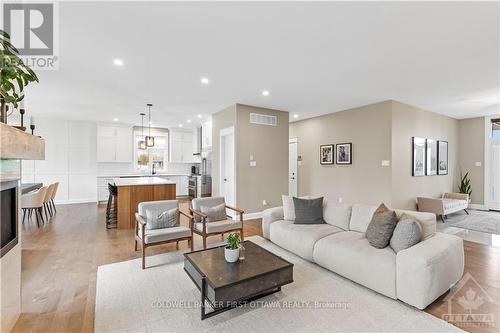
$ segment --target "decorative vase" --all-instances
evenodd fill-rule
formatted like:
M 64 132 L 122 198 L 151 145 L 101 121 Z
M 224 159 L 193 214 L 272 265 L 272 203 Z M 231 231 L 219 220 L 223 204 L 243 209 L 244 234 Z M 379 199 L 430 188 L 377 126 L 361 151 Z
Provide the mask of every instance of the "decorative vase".
M 226 262 L 233 263 L 239 260 L 239 253 L 240 249 L 239 248 L 235 249 L 231 249 L 227 247 L 225 247 L 224 252 Z

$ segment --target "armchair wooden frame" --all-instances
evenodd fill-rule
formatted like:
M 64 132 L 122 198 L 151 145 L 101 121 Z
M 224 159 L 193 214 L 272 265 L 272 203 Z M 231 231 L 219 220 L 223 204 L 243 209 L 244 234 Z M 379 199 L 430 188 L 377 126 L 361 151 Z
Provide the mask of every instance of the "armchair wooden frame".
M 192 219 L 191 220 L 190 225 L 192 232 L 201 236 L 203 240 L 203 249 L 206 249 L 207 244 L 206 240 L 208 236 L 219 235 L 219 233 L 223 237 L 225 233 L 233 231 L 238 231 L 240 234 L 241 241 L 245 240 L 244 239 L 243 226 L 243 218 L 244 210 L 226 205 L 225 207 L 238 213 L 240 218 L 241 228 L 237 228 L 220 232 L 216 232 L 208 233 L 206 230 L 206 220 L 208 216 L 204 213 L 200 211 L 194 209 L 190 206 L 190 211 L 192 215 Z M 201 218 L 202 227 L 202 231 L 195 230 L 194 223 L 200 223 L 194 221 L 196 215 Z M 232 219 L 233 217 L 227 215 L 227 217 Z
M 135 233 L 135 251 L 138 251 L 138 243 L 142 244 L 141 245 L 142 251 L 142 269 L 145 269 L 145 258 L 146 248 L 153 246 L 159 245 L 176 242 L 176 249 L 179 250 L 179 242 L 182 241 L 187 240 L 190 247 L 191 251 L 193 251 L 193 239 L 192 216 L 185 213 L 179 210 L 179 222 L 181 214 L 182 215 L 188 218 L 190 222 L 191 235 L 187 237 L 178 238 L 162 241 L 146 244 L 145 241 L 145 228 L 146 222 L 142 216 L 136 213 Z M 142 226 L 141 231 L 141 237 L 139 237 L 139 223 Z

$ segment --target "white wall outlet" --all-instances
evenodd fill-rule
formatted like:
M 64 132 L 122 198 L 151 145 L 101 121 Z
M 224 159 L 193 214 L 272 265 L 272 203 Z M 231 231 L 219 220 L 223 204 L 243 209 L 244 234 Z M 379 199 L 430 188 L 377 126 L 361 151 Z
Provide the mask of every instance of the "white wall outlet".
M 389 167 L 390 165 L 390 160 L 382 160 L 381 162 L 381 166 L 385 167 Z
M 302 161 L 298 161 L 298 166 L 301 166 L 302 165 Z
M 482 166 L 482 162 L 478 161 L 479 162 L 475 162 L 475 166 L 477 167 L 481 167 Z
M 254 160 L 254 155 L 252 154 L 250 154 L 250 159 L 249 157 L 250 161 L 252 161 Z
M 339 197 L 338 200 L 339 203 L 342 203 L 343 202 L 343 198 L 341 197 Z
M 250 166 L 251 167 L 255 167 L 257 164 L 257 162 L 252 160 L 252 162 L 251 160 L 249 164 Z
M 268 204 L 266 200 L 263 200 L 262 203 L 263 206 L 267 206 Z

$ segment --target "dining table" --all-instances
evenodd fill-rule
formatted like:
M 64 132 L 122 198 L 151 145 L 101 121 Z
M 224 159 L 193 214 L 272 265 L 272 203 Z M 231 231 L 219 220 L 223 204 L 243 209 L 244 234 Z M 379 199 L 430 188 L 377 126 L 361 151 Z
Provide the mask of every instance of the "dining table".
M 21 183 L 21 187 L 20 185 L 21 190 L 21 194 L 25 194 L 43 187 L 43 183 Z

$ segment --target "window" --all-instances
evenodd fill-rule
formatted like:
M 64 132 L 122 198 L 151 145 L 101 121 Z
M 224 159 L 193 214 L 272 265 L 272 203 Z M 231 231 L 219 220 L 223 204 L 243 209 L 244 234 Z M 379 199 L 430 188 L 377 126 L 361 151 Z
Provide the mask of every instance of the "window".
M 500 119 L 495 119 L 493 120 L 492 121 L 492 138 L 500 138 Z
M 156 171 L 164 171 L 166 167 L 166 163 L 168 159 L 168 132 L 165 130 L 152 129 L 151 134 L 154 138 L 155 146 L 144 149 L 138 149 L 138 142 L 143 139 L 140 127 L 134 129 L 134 143 L 135 169 L 141 171 L 150 171 L 154 167 Z

